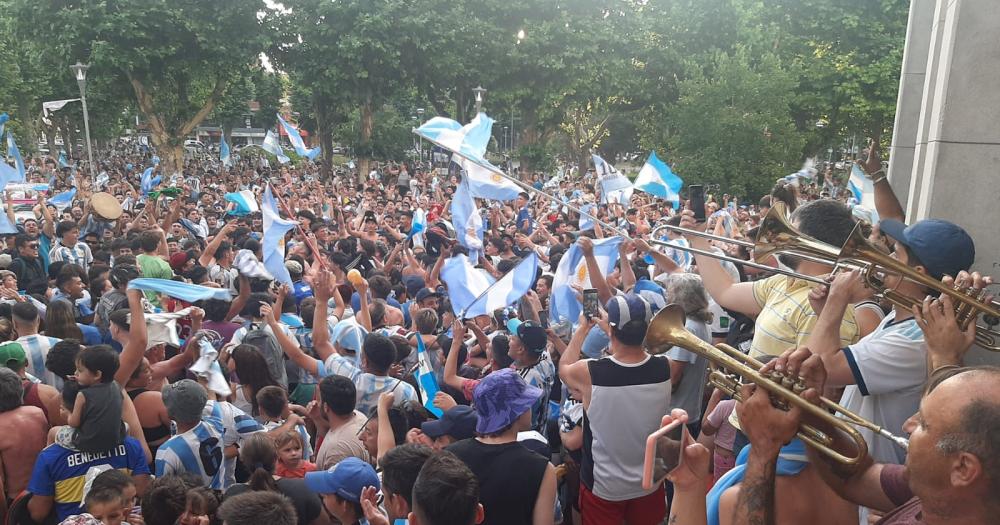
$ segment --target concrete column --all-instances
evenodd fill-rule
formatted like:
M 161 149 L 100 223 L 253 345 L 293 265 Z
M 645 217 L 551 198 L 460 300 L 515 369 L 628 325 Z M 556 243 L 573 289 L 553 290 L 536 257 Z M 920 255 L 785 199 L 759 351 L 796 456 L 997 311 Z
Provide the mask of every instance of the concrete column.
M 1000 209 L 997 204 L 1000 199 L 1000 4 L 995 0 L 937 0 L 931 29 L 921 106 L 909 186 L 901 186 L 902 179 L 891 180 L 892 186 L 904 204 L 908 224 L 927 218 L 942 218 L 963 226 L 975 240 L 977 253 L 974 269 L 1000 277 Z M 966 361 L 973 362 L 997 362 L 1000 356 L 975 350 Z M 900 122 L 907 119 L 897 116 L 897 133 Z
M 914 160 L 917 135 L 923 99 L 924 88 L 931 38 L 931 30 L 936 9 L 937 0 L 912 0 L 909 14 L 894 126 L 889 155 L 889 165 L 887 175 L 902 204 L 907 201 Z

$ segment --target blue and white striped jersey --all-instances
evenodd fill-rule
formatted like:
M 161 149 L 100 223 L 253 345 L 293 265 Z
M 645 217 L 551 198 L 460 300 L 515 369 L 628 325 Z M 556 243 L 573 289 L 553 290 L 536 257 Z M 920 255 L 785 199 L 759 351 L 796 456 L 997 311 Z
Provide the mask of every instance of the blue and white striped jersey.
M 223 463 L 225 446 L 223 443 L 226 432 L 221 420 L 206 416 L 201 422 L 189 431 L 173 436 L 158 447 L 155 460 L 155 476 L 160 477 L 171 474 L 180 474 L 186 472 L 201 477 L 208 489 L 223 490 L 227 488 Z
M 389 376 L 379 376 L 363 371 L 355 365 L 353 359 L 339 354 L 332 354 L 325 363 L 318 360 L 318 374 L 320 379 L 332 375 L 340 375 L 351 379 L 355 384 L 357 391 L 357 401 L 356 410 L 366 415 L 377 406 L 378 398 L 382 392 L 393 391 L 395 398 L 394 406 L 398 406 L 408 401 L 418 401 L 416 390 L 410 384 Z
M 209 400 L 206 404 L 203 414 L 203 420 L 215 419 L 221 422 L 225 431 L 223 439 L 223 447 L 227 447 L 241 442 L 244 437 L 252 433 L 264 431 L 264 427 L 251 416 L 247 414 L 232 404 L 224 401 Z M 224 480 L 224 489 L 235 484 L 236 457 L 228 457 L 223 460 Z

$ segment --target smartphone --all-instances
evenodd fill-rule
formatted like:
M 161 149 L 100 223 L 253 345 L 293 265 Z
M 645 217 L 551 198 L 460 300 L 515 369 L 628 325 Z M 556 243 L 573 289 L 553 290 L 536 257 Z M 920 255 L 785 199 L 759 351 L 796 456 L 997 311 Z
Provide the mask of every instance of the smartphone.
M 644 458 L 642 477 L 642 486 L 646 491 L 662 483 L 674 466 L 668 466 L 663 463 L 662 458 L 656 457 L 657 445 L 658 440 L 685 424 L 687 419 L 673 419 L 668 415 L 662 418 L 660 428 L 647 437 Z M 682 435 L 681 452 L 678 464 L 683 456 L 684 448 L 691 443 L 691 437 L 685 426 Z M 660 469 L 655 468 L 659 459 Z
M 695 219 L 700 222 L 706 220 L 705 209 L 705 200 L 704 187 L 701 185 L 690 185 L 688 191 L 690 207 L 694 213 Z
M 540 325 L 544 328 L 548 328 L 549 318 L 549 309 L 543 309 L 539 311 Z
M 583 309 L 584 313 L 588 318 L 593 319 L 599 316 L 598 308 L 599 307 L 598 291 L 592 288 L 583 290 Z

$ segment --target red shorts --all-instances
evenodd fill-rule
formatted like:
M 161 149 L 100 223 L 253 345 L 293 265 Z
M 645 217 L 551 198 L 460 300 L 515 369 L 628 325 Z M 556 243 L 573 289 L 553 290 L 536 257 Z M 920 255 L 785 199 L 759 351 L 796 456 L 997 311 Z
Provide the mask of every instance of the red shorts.
M 615 525 L 623 523 L 630 525 L 656 525 L 661 523 L 666 515 L 666 497 L 662 483 L 652 494 L 638 498 L 620 501 L 609 501 L 601 498 L 592 493 L 587 487 L 581 484 L 580 489 L 580 503 L 583 525 Z

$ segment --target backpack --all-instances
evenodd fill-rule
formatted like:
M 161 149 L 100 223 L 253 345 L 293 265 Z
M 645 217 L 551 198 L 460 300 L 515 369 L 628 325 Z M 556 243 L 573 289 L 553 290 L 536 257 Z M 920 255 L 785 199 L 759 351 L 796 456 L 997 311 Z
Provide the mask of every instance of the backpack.
M 254 347 L 261 353 L 267 363 L 268 369 L 273 379 L 279 383 L 283 388 L 287 388 L 287 375 L 285 370 L 284 355 L 274 336 L 265 330 L 266 325 L 256 325 L 251 323 L 241 342 Z

